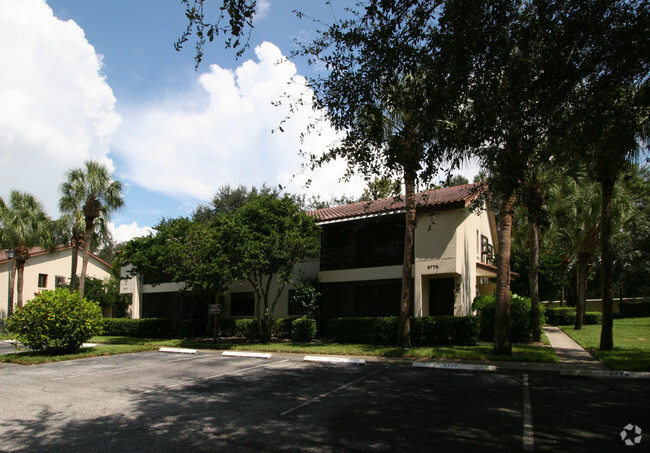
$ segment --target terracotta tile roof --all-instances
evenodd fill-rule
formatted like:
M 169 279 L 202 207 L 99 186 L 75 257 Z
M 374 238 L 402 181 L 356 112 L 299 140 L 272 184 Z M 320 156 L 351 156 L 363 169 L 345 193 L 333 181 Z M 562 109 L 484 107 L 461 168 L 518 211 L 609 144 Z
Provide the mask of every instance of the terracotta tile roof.
M 33 247 L 29 249 L 30 257 L 33 257 L 50 254 L 57 255 L 58 253 L 73 248 L 68 245 L 58 245 L 53 253 L 41 247 Z M 90 253 L 91 257 L 109 267 L 112 267 L 112 265 L 94 253 Z M 0 265 L 9 262 L 4 251 L 6 249 L 0 249 Z M 79 262 L 79 269 L 81 269 L 81 259 Z M 80 256 L 83 252 L 83 249 L 80 250 Z
M 318 222 L 324 222 L 385 214 L 390 213 L 396 213 L 405 209 L 404 196 L 385 198 L 370 202 L 359 202 L 347 205 L 308 211 L 306 214 L 316 218 Z M 417 208 L 428 208 L 442 210 L 468 206 L 484 189 L 484 185 L 480 183 L 469 184 L 427 191 L 416 194 Z

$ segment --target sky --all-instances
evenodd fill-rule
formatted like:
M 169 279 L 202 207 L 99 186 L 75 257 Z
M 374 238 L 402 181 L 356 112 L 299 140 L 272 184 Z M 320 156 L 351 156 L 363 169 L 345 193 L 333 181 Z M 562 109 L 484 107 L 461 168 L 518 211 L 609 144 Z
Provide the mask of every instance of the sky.
M 178 53 L 173 46 L 187 26 L 183 6 L 179 0 L 0 0 L 0 169 L 0 196 L 7 197 L 13 188 L 29 192 L 41 200 L 51 218 L 58 218 L 59 187 L 67 170 L 81 166 L 89 158 L 104 163 L 123 184 L 126 207 L 111 217 L 114 239 L 119 242 L 147 233 L 163 218 L 189 216 L 200 203 L 207 203 L 222 185 L 283 186 L 289 193 L 330 197 L 359 196 L 366 184 L 361 177 L 342 182 L 346 165 L 339 161 L 314 171 L 304 168 L 308 161 L 300 152 L 320 154 L 338 139 L 334 129 L 323 123 L 301 142 L 300 135 L 320 116 L 308 107 L 311 95 L 304 78 L 320 70 L 299 59 L 288 59 L 297 39 L 307 42 L 316 35 L 317 24 L 308 18 L 297 19 L 294 9 L 327 23 L 341 17 L 350 1 L 257 0 L 259 7 L 250 39 L 250 48 L 239 58 L 218 39 L 206 45 L 202 64 L 195 70 L 193 41 Z M 287 105 L 273 105 L 288 98 L 305 100 L 306 106 L 290 114 Z M 471 180 L 471 168 L 464 171 Z M 216 0 L 206 2 L 214 7 Z

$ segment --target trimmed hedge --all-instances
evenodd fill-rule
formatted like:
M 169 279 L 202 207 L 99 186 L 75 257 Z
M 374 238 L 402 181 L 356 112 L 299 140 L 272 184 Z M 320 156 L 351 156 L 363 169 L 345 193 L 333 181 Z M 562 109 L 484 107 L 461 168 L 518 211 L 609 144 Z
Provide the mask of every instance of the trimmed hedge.
M 436 317 L 411 318 L 411 341 L 413 346 L 433 346 L 456 345 L 475 345 L 477 341 L 479 332 L 478 325 L 478 318 L 474 317 L 434 316 Z
M 291 326 L 291 340 L 295 342 L 304 343 L 311 342 L 315 338 L 317 330 L 316 325 L 316 320 L 305 317 L 303 317 L 294 320 L 288 324 L 292 325 Z
M 259 339 L 259 329 L 257 319 L 236 319 L 234 325 L 234 329 L 233 336 L 239 337 L 243 337 L 250 341 Z
M 560 307 L 556 308 L 546 308 L 547 322 L 548 324 L 557 325 L 574 325 L 576 321 L 576 309 L 572 307 Z M 584 324 L 589 325 L 598 325 L 602 323 L 602 312 L 586 312 L 585 315 Z
M 529 298 L 523 297 L 515 294 L 511 294 L 510 302 L 511 322 L 511 341 L 520 343 L 530 341 L 532 337 L 531 308 L 531 302 Z M 478 311 L 479 321 L 479 339 L 490 342 L 494 341 L 495 309 L 496 300 L 495 296 L 483 295 L 485 296 L 477 296 L 474 300 L 472 308 Z M 546 320 L 544 307 L 540 305 L 540 324 L 543 326 Z
M 287 339 L 292 337 L 292 318 L 281 318 L 279 319 L 274 319 L 272 331 L 272 335 L 277 338 L 283 339 Z
M 620 306 L 620 312 L 623 317 L 645 317 L 650 316 L 650 300 L 646 300 L 642 301 L 621 301 Z
M 120 336 L 149 337 L 153 338 L 160 337 L 168 337 L 171 333 L 170 321 L 166 319 L 152 318 L 142 318 L 138 319 L 124 318 L 104 318 L 102 324 L 104 335 L 111 336 Z
M 413 346 L 464 345 L 475 345 L 478 335 L 478 319 L 471 317 L 436 316 L 438 317 L 410 318 L 411 328 L 411 339 Z M 398 345 L 399 317 L 380 317 L 376 318 L 362 317 L 354 318 L 333 318 L 328 325 L 328 331 L 331 338 L 335 341 L 346 343 L 372 344 L 379 345 Z

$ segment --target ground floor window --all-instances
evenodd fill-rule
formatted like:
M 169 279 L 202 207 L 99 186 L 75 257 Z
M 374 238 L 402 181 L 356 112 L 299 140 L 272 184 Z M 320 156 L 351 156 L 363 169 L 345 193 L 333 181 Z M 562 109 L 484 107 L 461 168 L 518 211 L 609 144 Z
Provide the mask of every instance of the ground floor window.
M 243 293 L 232 293 L 230 303 L 230 316 L 255 316 L 255 300 L 253 292 L 245 292 Z

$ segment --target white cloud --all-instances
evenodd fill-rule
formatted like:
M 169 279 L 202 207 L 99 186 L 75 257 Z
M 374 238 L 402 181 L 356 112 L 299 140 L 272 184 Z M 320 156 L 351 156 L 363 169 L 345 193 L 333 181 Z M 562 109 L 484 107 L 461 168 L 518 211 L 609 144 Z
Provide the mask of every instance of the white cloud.
M 100 58 L 85 38 L 83 30 L 72 21 L 63 22 L 54 17 L 51 8 L 42 0 L 0 0 L 0 59 L 2 66 L 0 73 L 0 167 L 4 170 L 0 182 L 0 195 L 5 196 L 14 188 L 30 192 L 44 202 L 50 215 L 57 216 L 58 187 L 66 170 L 79 165 L 86 159 L 99 160 L 113 167 L 107 157 L 109 141 L 120 122 L 120 117 L 114 111 L 115 97 L 101 74 Z
M 122 113 L 125 119 L 116 137 L 114 151 L 125 162 L 124 177 L 146 188 L 180 199 L 208 200 L 223 184 L 272 185 L 282 184 L 295 193 L 319 194 L 324 198 L 346 194 L 359 196 L 364 185 L 360 179 L 346 185 L 338 182 L 345 169 L 344 163 L 336 163 L 313 173 L 308 171 L 297 176 L 305 159 L 299 156 L 298 150 L 319 154 L 337 139 L 332 128 L 325 127 L 310 135 L 301 144 L 300 135 L 312 121 L 314 114 L 308 105 L 290 115 L 290 120 L 282 123 L 289 113 L 289 106 L 276 107 L 272 104 L 285 97 L 311 102 L 311 93 L 305 86 L 304 78 L 296 74 L 296 67 L 284 57 L 275 45 L 267 42 L 254 49 L 258 61 L 246 60 L 234 71 L 211 64 L 209 72 L 201 74 L 193 91 L 168 96 L 157 103 Z M 309 190 L 302 187 L 307 178 L 314 180 Z M 281 124 L 284 132 L 278 131 Z
M 113 237 L 114 241 L 118 242 L 125 242 L 137 237 L 147 236 L 149 234 L 154 232 L 153 228 L 149 227 L 142 227 L 138 226 L 137 222 L 134 221 L 130 224 L 125 224 L 117 226 L 116 227 L 113 223 L 109 223 L 109 229 Z

